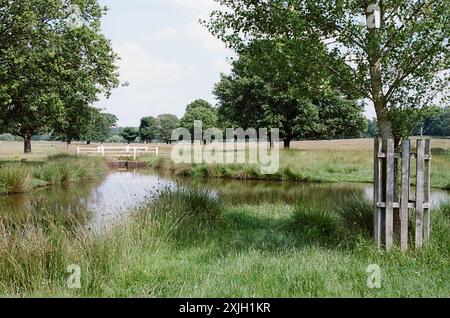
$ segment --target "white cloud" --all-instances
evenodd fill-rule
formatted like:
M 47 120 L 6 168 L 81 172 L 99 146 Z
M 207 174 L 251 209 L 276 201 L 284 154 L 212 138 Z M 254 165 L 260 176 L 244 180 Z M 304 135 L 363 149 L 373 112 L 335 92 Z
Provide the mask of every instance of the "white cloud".
M 199 22 L 200 17 L 193 20 L 186 25 L 183 29 L 183 35 L 188 39 L 196 41 L 205 48 L 209 50 L 220 52 L 226 52 L 226 47 L 224 43 L 212 35 L 205 26 L 201 25 Z
M 155 31 L 149 34 L 146 34 L 141 37 L 144 40 L 148 40 L 153 41 L 173 39 L 177 37 L 179 33 L 178 29 L 172 26 L 170 26 Z
M 191 71 L 191 68 L 176 62 L 167 62 L 151 56 L 143 49 L 138 45 L 133 43 L 130 43 L 114 48 L 121 58 L 119 66 L 120 66 L 121 81 L 129 81 L 131 86 L 136 83 L 145 83 L 149 85 L 169 83 L 180 80 L 188 76 Z
M 213 65 L 218 72 L 220 73 L 229 74 L 231 71 L 231 65 L 229 61 L 226 60 L 228 59 L 222 58 L 218 58 L 213 61 Z
M 213 10 L 219 8 L 220 6 L 218 3 L 212 0 L 170 0 L 170 2 L 176 5 L 187 8 L 191 8 L 200 10 L 204 11 Z

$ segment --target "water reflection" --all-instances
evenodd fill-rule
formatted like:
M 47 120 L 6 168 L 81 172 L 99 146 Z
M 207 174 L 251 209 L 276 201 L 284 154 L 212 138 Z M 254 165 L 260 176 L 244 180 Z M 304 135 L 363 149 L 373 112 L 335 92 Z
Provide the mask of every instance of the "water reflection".
M 138 171 L 116 171 L 111 173 L 102 180 L 93 183 L 71 184 L 65 187 L 53 187 L 31 192 L 23 195 L 5 196 L 0 196 L 0 221 L 9 224 L 23 224 L 27 222 L 43 220 L 45 216 L 50 216 L 59 220 L 69 227 L 73 224 L 83 224 L 89 228 L 96 229 L 112 224 L 128 211 L 139 206 L 148 199 L 149 195 L 159 189 L 178 183 L 185 187 L 194 186 L 207 187 L 211 188 L 226 201 L 237 204 L 242 203 L 258 204 L 263 203 L 285 203 L 292 204 L 299 201 L 324 203 L 332 206 L 348 197 L 355 195 L 363 195 L 370 199 L 372 195 L 372 185 L 368 184 L 342 183 L 337 184 L 315 183 L 283 183 L 213 179 L 194 181 L 186 179 L 173 179 L 169 176 L 160 174 L 147 170 Z M 450 195 L 448 191 L 433 190 L 431 198 L 432 206 L 438 206 L 442 201 L 450 200 Z

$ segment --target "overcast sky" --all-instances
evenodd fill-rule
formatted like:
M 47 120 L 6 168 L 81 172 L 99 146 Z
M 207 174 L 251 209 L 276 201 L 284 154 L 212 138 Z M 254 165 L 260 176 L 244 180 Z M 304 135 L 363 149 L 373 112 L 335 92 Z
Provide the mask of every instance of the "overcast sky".
M 220 73 L 230 72 L 229 57 L 234 54 L 225 48 L 225 45 L 211 35 L 203 26 L 198 23 L 199 19 L 207 17 L 210 11 L 217 7 L 213 0 L 99 0 L 100 4 L 108 7 L 109 11 L 103 20 L 102 28 L 104 33 L 112 42 L 115 50 L 121 58 L 120 65 L 120 78 L 122 82 L 129 81 L 129 87 L 121 87 L 114 90 L 109 100 L 102 99 L 96 106 L 118 116 L 120 126 L 138 126 L 140 118 L 144 116 L 154 116 L 165 113 L 171 113 L 182 117 L 187 104 L 196 99 L 203 98 L 215 105 L 215 101 L 212 92 L 213 87 L 220 77 Z

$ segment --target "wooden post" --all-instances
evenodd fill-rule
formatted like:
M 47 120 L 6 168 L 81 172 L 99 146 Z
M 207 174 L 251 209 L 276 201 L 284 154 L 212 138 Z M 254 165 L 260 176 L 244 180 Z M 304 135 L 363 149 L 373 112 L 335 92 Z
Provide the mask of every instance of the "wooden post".
M 410 139 L 405 139 L 402 144 L 402 180 L 401 189 L 400 220 L 401 224 L 400 233 L 400 243 L 402 252 L 408 250 L 408 225 L 409 209 L 410 181 Z
M 431 181 L 430 183 L 431 175 L 431 154 L 432 156 L 431 147 L 431 139 L 427 139 L 425 142 L 425 154 L 426 156 L 424 164 L 424 203 L 428 204 L 428 207 L 424 209 L 424 240 L 425 242 L 429 241 L 430 237 L 431 228 L 430 219 L 430 201 Z
M 422 247 L 423 243 L 423 224 L 424 210 L 423 206 L 424 202 L 424 159 L 425 145 L 423 140 L 417 140 L 417 157 L 416 187 L 416 222 L 415 239 L 415 243 L 416 249 Z
M 394 194 L 395 168 L 395 157 L 394 140 L 388 138 L 387 142 L 386 161 L 386 192 L 385 225 L 385 244 L 388 251 L 392 248 L 393 242 L 393 216 Z
M 81 155 L 80 154 L 80 147 L 77 147 L 77 156 Z
M 374 151 L 374 239 L 377 245 L 378 249 L 381 249 L 382 239 L 382 217 L 383 209 L 380 207 L 378 207 L 378 202 L 381 202 L 382 198 L 382 176 L 381 172 L 382 166 L 382 159 L 378 157 L 382 150 L 382 139 L 378 137 L 375 138 Z
M 133 149 L 133 159 L 136 160 L 137 156 L 137 149 L 135 146 Z

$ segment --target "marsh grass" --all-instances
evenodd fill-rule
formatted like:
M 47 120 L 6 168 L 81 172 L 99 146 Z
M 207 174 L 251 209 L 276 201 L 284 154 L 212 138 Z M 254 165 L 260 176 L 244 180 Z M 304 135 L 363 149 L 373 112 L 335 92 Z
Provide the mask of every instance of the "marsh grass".
M 8 163 L 0 167 L 0 193 L 12 194 L 16 193 L 20 193 L 28 191 L 31 187 L 31 182 L 32 180 L 30 170 L 23 167 L 17 164 L 12 163 Z
M 68 155 L 51 156 L 45 163 L 21 163 L 17 162 L 0 165 L 0 193 L 9 194 L 13 194 L 26 192 L 33 188 L 43 186 L 58 184 L 64 184 L 72 182 L 77 182 L 89 180 L 97 178 L 103 175 L 106 171 L 106 167 L 103 161 L 95 158 L 80 158 Z

